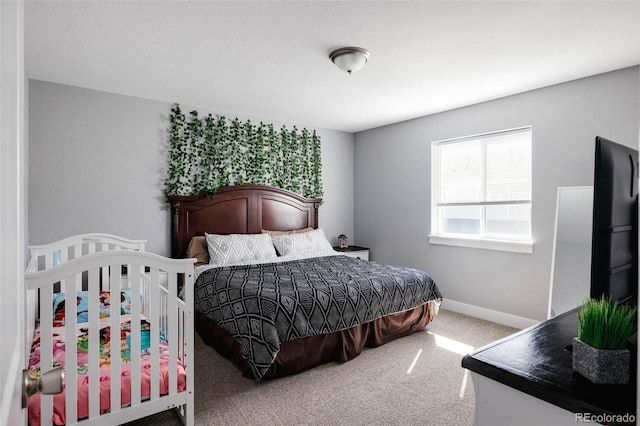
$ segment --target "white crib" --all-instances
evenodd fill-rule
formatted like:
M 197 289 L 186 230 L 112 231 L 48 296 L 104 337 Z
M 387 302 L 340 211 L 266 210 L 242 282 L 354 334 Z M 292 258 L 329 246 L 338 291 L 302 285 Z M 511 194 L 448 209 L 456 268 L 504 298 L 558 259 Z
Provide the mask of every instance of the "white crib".
M 29 420 L 31 424 L 120 424 L 175 407 L 184 423 L 190 425 L 194 423 L 193 295 L 193 259 L 172 259 L 144 252 L 145 241 L 128 239 L 106 234 L 85 234 L 72 237 L 50 244 L 30 247 L 30 259 L 25 277 L 26 282 L 30 335 L 35 337 L 32 359 L 39 359 L 39 369 L 32 373 L 45 372 L 59 364 L 65 366 L 65 389 L 62 395 L 32 395 L 29 400 Z M 60 311 L 64 321 L 63 325 L 55 322 L 53 304 L 63 296 L 64 300 L 85 299 L 88 306 L 81 321 L 76 303 L 67 303 Z M 78 350 L 59 352 L 61 337 L 78 343 Z M 100 304 L 111 294 L 118 295 L 110 300 L 127 297 L 126 309 L 119 303 L 111 303 L 107 309 Z M 180 287 L 185 287 L 185 301 L 178 297 Z M 113 345 L 115 335 L 121 336 L 120 345 Z M 144 358 L 139 349 L 144 342 Z M 109 333 L 118 329 L 121 333 Z

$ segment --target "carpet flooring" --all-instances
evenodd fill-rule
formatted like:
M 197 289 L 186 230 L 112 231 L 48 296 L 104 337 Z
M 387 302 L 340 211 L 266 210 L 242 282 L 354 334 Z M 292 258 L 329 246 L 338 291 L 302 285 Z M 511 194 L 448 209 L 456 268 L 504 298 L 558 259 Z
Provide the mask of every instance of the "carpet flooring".
M 361 355 L 348 362 L 327 364 L 296 375 L 265 382 L 256 382 L 241 376 L 238 369 L 206 344 L 195 334 L 195 425 L 389 425 L 472 425 L 474 413 L 474 392 L 470 374 L 460 366 L 463 355 L 518 330 L 441 309 L 438 315 L 425 330 L 373 349 L 365 349 Z M 174 411 L 167 411 L 127 424 L 127 426 L 166 426 L 181 425 L 180 420 Z

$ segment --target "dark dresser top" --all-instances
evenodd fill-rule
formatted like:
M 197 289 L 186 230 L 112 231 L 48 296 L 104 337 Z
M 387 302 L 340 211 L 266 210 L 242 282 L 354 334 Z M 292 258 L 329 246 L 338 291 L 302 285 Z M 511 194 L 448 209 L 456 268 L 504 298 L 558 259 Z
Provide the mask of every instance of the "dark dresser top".
M 577 308 L 481 348 L 465 356 L 462 361 L 462 366 L 474 372 L 575 413 L 610 414 L 636 414 L 636 356 L 637 350 L 634 346 L 631 355 L 630 380 L 628 385 L 595 385 L 572 370 L 572 340 L 578 333 Z
M 338 246 L 334 246 L 333 249 L 337 251 L 343 252 L 360 251 L 365 250 L 369 250 L 369 248 L 365 247 L 351 245 L 345 248 L 342 248 Z

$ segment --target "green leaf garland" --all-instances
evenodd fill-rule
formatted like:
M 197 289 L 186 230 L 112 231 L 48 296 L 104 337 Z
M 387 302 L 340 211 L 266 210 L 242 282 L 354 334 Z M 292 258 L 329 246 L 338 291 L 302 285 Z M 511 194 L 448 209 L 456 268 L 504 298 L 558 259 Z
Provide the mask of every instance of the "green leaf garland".
M 261 122 L 257 125 L 248 120 L 244 123 L 235 117 L 230 123 L 224 116 L 207 115 L 203 120 L 195 110 L 190 112 L 190 120 L 186 118 L 176 103 L 171 109 L 169 137 L 169 160 L 164 191 L 166 195 L 197 195 L 201 193 L 213 194 L 219 187 L 238 184 L 264 184 L 292 191 L 311 198 L 323 196 L 321 177 L 321 141 L 315 130 L 311 133 L 305 128 L 300 131 L 294 126 L 290 131 L 283 125 L 279 132 L 274 130 L 274 125 Z

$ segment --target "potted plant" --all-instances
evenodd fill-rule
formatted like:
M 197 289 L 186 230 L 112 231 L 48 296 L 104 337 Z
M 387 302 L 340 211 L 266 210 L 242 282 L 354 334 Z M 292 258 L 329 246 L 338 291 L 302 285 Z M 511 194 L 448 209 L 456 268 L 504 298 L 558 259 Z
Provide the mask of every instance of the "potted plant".
M 627 342 L 634 329 L 635 316 L 637 308 L 622 304 L 609 298 L 602 297 L 601 299 L 587 299 L 579 310 L 578 317 L 579 326 L 578 337 L 573 338 L 573 369 L 580 374 L 594 383 L 601 384 L 623 384 L 628 383 L 629 375 L 630 352 L 627 348 Z

